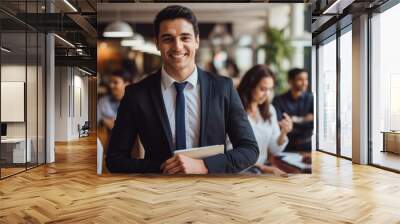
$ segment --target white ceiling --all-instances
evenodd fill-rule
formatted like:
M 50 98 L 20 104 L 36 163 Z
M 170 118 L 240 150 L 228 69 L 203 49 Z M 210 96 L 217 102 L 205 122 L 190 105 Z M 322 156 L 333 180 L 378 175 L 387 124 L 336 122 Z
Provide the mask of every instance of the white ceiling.
M 193 10 L 199 22 L 233 22 L 241 20 L 266 20 L 269 9 L 278 9 L 283 6 L 287 6 L 289 4 L 265 3 L 206 3 L 208 4 L 200 3 L 180 3 L 179 5 L 185 6 Z M 98 22 L 109 22 L 117 19 L 117 17 L 128 22 L 153 22 L 155 15 L 163 8 L 172 4 L 164 3 L 97 3 L 98 17 Z

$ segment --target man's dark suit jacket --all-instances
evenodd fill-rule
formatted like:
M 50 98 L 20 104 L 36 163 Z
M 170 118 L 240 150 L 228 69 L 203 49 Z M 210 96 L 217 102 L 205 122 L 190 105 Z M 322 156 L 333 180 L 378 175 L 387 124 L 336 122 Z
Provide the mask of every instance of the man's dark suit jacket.
M 161 90 L 161 69 L 137 84 L 127 86 L 124 96 L 119 107 L 117 116 L 110 140 L 109 148 L 107 152 L 106 160 L 107 168 L 112 172 L 137 173 L 161 173 L 160 167 L 162 163 L 173 156 L 173 145 L 172 136 Z M 221 144 L 225 145 L 227 133 L 233 145 L 233 149 L 227 151 L 225 146 L 225 153 L 212 156 L 203 159 L 209 173 L 236 173 L 254 164 L 259 156 L 259 150 L 251 127 L 239 97 L 233 86 L 231 79 L 206 72 L 198 68 L 198 75 L 200 86 L 201 109 L 200 120 L 200 132 L 199 147 Z M 138 134 L 145 150 L 145 159 L 131 159 L 131 149 Z

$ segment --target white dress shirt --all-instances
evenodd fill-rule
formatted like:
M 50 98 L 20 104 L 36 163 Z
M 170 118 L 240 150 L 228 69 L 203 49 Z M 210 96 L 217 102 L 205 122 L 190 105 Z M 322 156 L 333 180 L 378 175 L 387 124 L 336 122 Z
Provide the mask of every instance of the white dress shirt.
M 269 108 L 271 115 L 270 120 L 263 120 L 258 110 L 257 112 L 256 119 L 255 119 L 248 115 L 249 121 L 254 133 L 259 149 L 260 154 L 256 163 L 259 164 L 266 164 L 268 156 L 268 152 L 270 152 L 274 155 L 276 155 L 283 151 L 288 143 L 288 139 L 286 136 L 284 142 L 281 146 L 277 143 L 280 133 L 280 129 L 277 118 L 276 111 L 272 104 L 270 103 Z M 227 142 L 227 148 L 230 149 L 233 147 L 228 137 Z
M 198 73 L 196 66 L 191 75 L 184 81 L 188 82 L 183 91 L 185 98 L 185 120 L 186 142 L 186 147 L 188 148 L 199 147 L 200 125 L 200 110 L 201 106 L 200 89 L 200 84 L 198 81 Z M 176 137 L 175 126 L 175 120 L 176 98 L 176 89 L 173 83 L 177 81 L 172 78 L 165 70 L 162 66 L 161 73 L 161 89 L 164 102 L 172 134 L 173 147 L 175 148 Z

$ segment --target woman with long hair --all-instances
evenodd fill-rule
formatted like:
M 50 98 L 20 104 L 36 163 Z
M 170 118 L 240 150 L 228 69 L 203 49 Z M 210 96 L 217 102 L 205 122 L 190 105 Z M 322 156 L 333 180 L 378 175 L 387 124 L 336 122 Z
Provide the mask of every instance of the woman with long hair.
M 247 114 L 259 147 L 260 153 L 259 157 L 255 165 L 262 173 L 274 173 L 280 175 L 286 175 L 286 173 L 278 168 L 270 165 L 268 165 L 268 153 L 275 155 L 284 150 L 288 142 L 287 134 L 292 130 L 293 124 L 290 117 L 286 114 L 282 115 L 285 117 L 278 123 L 276 112 L 272 104 L 271 105 L 274 94 L 274 88 L 275 76 L 268 66 L 259 64 L 254 66 L 245 73 L 237 89 L 245 110 Z

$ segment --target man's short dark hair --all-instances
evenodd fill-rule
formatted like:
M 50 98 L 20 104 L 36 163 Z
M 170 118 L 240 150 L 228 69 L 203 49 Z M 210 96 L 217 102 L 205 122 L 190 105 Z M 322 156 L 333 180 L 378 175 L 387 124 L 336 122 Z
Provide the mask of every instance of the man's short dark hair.
M 129 71 L 117 69 L 117 70 L 114 71 L 110 73 L 110 76 L 115 76 L 120 78 L 125 82 L 131 82 L 132 78 L 132 74 Z
M 155 18 L 154 23 L 153 22 L 154 26 L 155 37 L 158 38 L 160 27 L 161 22 L 167 20 L 172 20 L 181 18 L 186 20 L 192 24 L 194 30 L 195 36 L 199 35 L 199 30 L 198 26 L 197 19 L 193 11 L 186 7 L 178 5 L 172 5 L 163 9 L 159 12 Z
M 307 73 L 307 70 L 303 68 L 294 68 L 288 71 L 288 80 L 293 80 L 297 77 L 296 76 L 304 72 Z

